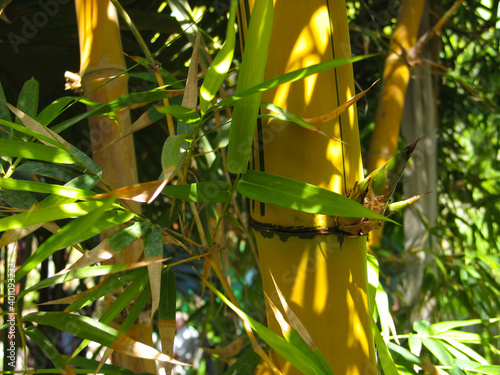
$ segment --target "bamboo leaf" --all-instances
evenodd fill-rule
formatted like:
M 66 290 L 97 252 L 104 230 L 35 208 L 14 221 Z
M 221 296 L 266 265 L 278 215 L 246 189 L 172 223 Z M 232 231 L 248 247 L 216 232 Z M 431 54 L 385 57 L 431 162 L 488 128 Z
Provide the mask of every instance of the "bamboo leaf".
M 146 259 L 150 258 L 153 259 L 163 259 L 163 236 L 161 226 L 155 225 L 147 232 L 144 238 L 144 251 Z M 152 300 L 151 319 L 158 308 L 160 301 L 161 277 L 161 273 L 162 267 L 161 263 L 155 263 L 148 265 L 148 271 L 151 289 Z
M 254 320 L 233 304 L 209 282 L 205 281 L 206 285 L 228 306 L 243 320 L 247 322 L 259 335 L 265 342 L 286 360 L 294 366 L 300 371 L 305 374 L 323 374 L 323 372 L 310 358 L 297 348 L 286 341 L 280 336 L 263 325 Z
M 54 285 L 60 284 L 74 280 L 79 279 L 109 275 L 116 272 L 120 272 L 126 270 L 128 266 L 125 263 L 120 265 L 109 265 L 88 267 L 70 270 L 66 272 L 58 274 L 47 279 L 42 280 L 31 287 L 20 291 L 18 297 L 21 298 L 30 292 Z
M 35 79 L 31 79 L 26 81 L 23 86 L 19 95 L 17 104 L 17 108 L 23 112 L 34 118 L 36 118 L 38 110 L 39 96 L 39 84 Z M 15 122 L 20 124 L 22 123 L 19 117 Z
M 382 368 L 385 375 L 399 375 L 397 368 L 385 342 L 378 329 L 378 328 L 372 318 L 370 317 L 371 328 L 374 337 L 381 368 Z
M 166 86 L 148 91 L 131 93 L 122 96 L 108 103 L 76 116 L 57 125 L 56 125 L 50 129 L 57 133 L 60 133 L 79 122 L 93 116 L 102 115 L 113 112 L 126 107 L 143 103 L 149 103 L 162 100 L 162 99 L 167 98 L 171 95 L 168 91 L 159 90 L 169 85 Z
M 163 181 L 148 181 L 150 182 L 141 183 L 128 186 L 117 189 L 106 193 L 89 196 L 89 198 L 100 199 L 114 197 L 125 200 L 131 200 L 137 202 L 144 203 L 150 201 L 151 197 L 153 197 L 160 187 L 166 183 Z
M 426 337 L 422 337 L 422 342 L 425 347 L 440 361 L 440 363 L 446 366 L 451 366 L 453 363 L 453 358 L 440 341 L 435 339 Z
M 104 260 L 108 260 L 140 238 L 146 231 L 149 227 L 149 223 L 145 222 L 137 222 L 120 229 L 109 236 L 97 246 L 87 252 L 70 267 L 70 269 L 82 268 Z
M 224 181 L 207 181 L 192 184 L 172 185 L 165 186 L 162 192 L 163 194 L 187 201 L 202 203 L 207 203 L 226 202 L 231 200 L 231 196 L 230 185 Z
M 36 224 L 68 218 L 82 216 L 87 214 L 103 206 L 103 201 L 91 201 L 87 202 L 72 203 L 31 210 L 23 213 L 7 217 L 0 219 L 0 231 L 29 226 Z
M 225 371 L 223 375 L 243 375 L 248 373 L 253 374 L 259 363 L 261 359 L 259 355 L 253 350 L 253 348 L 248 346 L 241 356 L 239 356 L 234 364 L 233 364 Z
M 228 22 L 226 34 L 226 39 L 224 44 L 214 59 L 209 69 L 206 74 L 200 89 L 200 110 L 202 115 L 205 113 L 210 103 L 216 94 L 223 82 L 231 65 L 233 58 L 236 38 L 235 33 L 235 23 L 237 4 L 237 0 L 231 0 L 230 16 Z
M 0 188 L 23 191 L 29 191 L 33 192 L 42 193 L 53 194 L 69 198 L 78 199 L 89 195 L 93 195 L 93 192 L 86 190 L 65 187 L 63 186 L 25 180 L 9 179 L 4 178 L 0 180 Z
M 176 332 L 176 281 L 175 274 L 169 266 L 161 273 L 161 292 L 158 310 L 159 326 L 162 348 L 167 355 L 172 356 L 173 354 L 174 341 Z
M 169 267 L 162 272 L 161 281 L 161 295 L 159 309 L 159 320 L 175 320 L 176 310 L 176 280 L 174 271 Z
M 18 270 L 16 274 L 16 279 L 20 280 L 30 271 L 45 259 L 59 249 L 72 245 L 94 236 L 106 230 L 130 220 L 134 215 L 127 212 L 116 212 L 114 211 L 104 214 L 112 205 L 111 199 L 103 205 L 92 212 L 84 216 L 74 220 L 65 226 L 57 233 L 53 235 L 42 244 L 36 250 L 23 264 Z
M 74 312 L 84 307 L 89 304 L 94 302 L 102 297 L 112 293 L 127 284 L 139 278 L 146 274 L 146 269 L 135 269 L 135 270 L 119 272 L 112 275 L 103 280 L 103 281 L 99 287 L 84 295 L 76 301 L 71 303 L 65 310 L 65 312 Z
M 7 106 L 6 105 L 6 99 L 2 84 L 0 83 L 0 119 L 7 121 L 11 121 L 11 117 L 10 112 Z M 0 138 L 2 138 L 7 137 L 5 133 L 1 131 L 1 124 L 0 127 Z
M 248 170 L 242 177 L 237 186 L 237 191 L 251 199 L 313 214 L 323 214 L 332 216 L 361 218 L 365 217 L 383 220 L 390 220 L 346 197 L 310 184 L 259 171 Z
M 38 203 L 36 199 L 28 192 L 23 191 L 7 190 L 0 190 L 0 198 L 11 207 L 22 210 L 27 210 L 29 209 Z M 4 219 L 0 219 L 1 224 Z M 4 178 L 0 180 L 9 180 Z
M 241 92 L 239 92 L 235 95 L 222 100 L 208 110 L 206 116 L 211 112 L 241 100 L 247 96 L 260 92 L 266 91 L 287 82 L 293 82 L 324 71 L 373 57 L 378 54 L 371 54 L 360 56 L 339 58 L 328 61 L 290 72 L 273 78 L 249 88 Z
M 46 145 L 53 147 L 53 146 L 65 149 L 64 145 L 58 141 L 46 135 L 42 134 L 22 125 L 3 120 L 0 119 L 0 124 L 1 124 L 14 130 L 15 132 L 24 134 L 37 139 Z M 23 137 L 27 140 L 29 138 Z
M 37 117 L 38 122 L 44 126 L 48 126 L 54 119 L 58 117 L 69 104 L 78 100 L 82 98 L 68 97 L 62 97 L 57 99 L 53 102 L 43 109 Z
M 189 134 L 179 134 L 181 135 L 170 136 L 167 138 L 163 146 L 161 158 L 161 161 L 163 173 L 163 179 L 168 180 L 175 176 L 181 167 L 186 157 L 186 151 L 183 147 L 183 143 L 189 136 Z
M 34 131 L 39 134 L 43 135 L 51 140 L 51 142 L 41 139 L 41 142 L 47 145 L 52 145 L 54 140 L 55 141 L 67 147 L 72 146 L 67 141 L 56 133 L 40 124 L 41 123 L 31 117 L 21 110 L 7 103 L 8 108 L 15 114 L 25 127 Z
M 195 110 L 178 105 L 172 105 L 168 106 L 155 106 L 155 109 L 159 112 L 168 114 L 177 119 L 187 124 L 199 123 L 200 119 L 199 114 Z
M 16 171 L 22 172 L 30 174 L 34 174 L 47 177 L 61 181 L 67 182 L 79 176 L 74 172 L 65 167 L 57 165 L 39 162 L 31 161 L 26 161 L 16 168 Z
M 0 139 L 0 155 L 3 156 L 18 157 L 40 161 L 44 161 L 59 164 L 78 164 L 78 160 L 73 155 L 67 151 L 62 149 L 44 145 L 9 139 Z
M 117 330 L 86 316 L 68 314 L 61 312 L 37 312 L 23 316 L 23 321 L 29 321 L 44 325 L 48 325 L 65 331 L 79 337 L 91 340 L 113 349 L 135 357 L 164 361 L 179 365 L 187 365 L 177 361 L 166 355 L 159 352 L 155 349 L 139 342 L 133 340 L 121 333 Z
M 58 370 L 62 373 L 66 373 L 67 362 L 61 355 L 57 349 L 54 345 L 38 328 L 32 326 L 25 329 L 24 332 L 43 352 L 46 356 Z
M 264 76 L 273 21 L 273 0 L 262 0 L 256 2 L 253 9 L 246 38 L 244 54 L 240 68 L 236 96 L 241 95 L 244 91 L 262 83 Z M 253 94 L 245 97 L 235 103 L 233 111 L 232 124 L 230 128 L 229 141 L 227 156 L 227 170 L 233 173 L 245 173 L 250 155 L 252 142 L 255 130 L 261 95 L 259 90 Z

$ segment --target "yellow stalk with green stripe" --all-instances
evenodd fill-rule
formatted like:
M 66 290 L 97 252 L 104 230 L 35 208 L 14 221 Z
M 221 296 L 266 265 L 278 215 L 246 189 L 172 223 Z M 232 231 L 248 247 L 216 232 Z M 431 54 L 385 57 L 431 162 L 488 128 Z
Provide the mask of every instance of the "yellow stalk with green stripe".
M 375 354 L 370 324 L 367 294 L 366 259 L 366 237 L 338 238 L 334 216 L 304 213 L 256 201 L 251 201 L 251 219 L 256 234 L 264 289 L 276 306 L 280 306 L 273 282 L 273 276 L 284 297 L 336 374 L 364 374 L 367 369 L 376 372 Z M 352 106 L 337 118 L 326 121 L 318 126 L 328 137 L 288 122 L 276 119 L 263 119 L 258 124 L 250 168 L 313 184 L 337 193 L 348 194 L 355 182 L 363 179 L 356 108 Z M 273 24 L 264 78 L 265 80 L 302 68 L 337 58 L 351 56 L 345 2 L 341 0 L 332 1 L 320 0 L 293 3 L 275 0 Z M 262 101 L 272 103 L 303 118 L 313 118 L 324 114 L 340 106 L 355 95 L 352 66 L 344 66 L 309 76 L 300 81 L 283 84 L 262 94 Z M 244 33 L 254 1 L 240 2 L 240 20 Z M 296 374 L 301 373 L 273 352 L 272 358 L 284 374 Z M 280 325 L 267 305 L 268 325 L 274 332 L 281 333 Z M 258 372 L 265 373 L 270 371 L 263 367 Z M 248 51 L 245 44 L 244 56 Z

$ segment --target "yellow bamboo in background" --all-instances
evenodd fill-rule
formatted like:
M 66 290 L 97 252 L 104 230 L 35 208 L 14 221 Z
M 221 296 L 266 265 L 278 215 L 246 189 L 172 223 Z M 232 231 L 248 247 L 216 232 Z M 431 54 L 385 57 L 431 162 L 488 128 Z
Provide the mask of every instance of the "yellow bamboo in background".
M 375 122 L 375 128 L 372 136 L 367 167 L 369 173 L 384 164 L 397 153 L 398 140 L 405 95 L 412 69 L 406 60 L 406 53 L 415 45 L 418 35 L 420 22 L 425 0 L 403 0 L 401 4 L 396 28 L 390 42 L 390 52 L 387 57 L 383 74 L 381 95 L 378 103 Z M 382 229 L 370 233 L 370 245 L 379 246 L 382 233 Z
M 257 202 L 251 202 L 251 215 L 257 241 L 264 289 L 276 305 L 280 306 L 271 277 L 273 276 L 292 309 L 304 325 L 336 374 L 358 375 L 377 371 L 368 311 L 366 267 L 366 238 L 345 238 L 342 244 L 330 228 L 334 226 L 333 218 L 322 215 L 313 215 Z M 318 185 L 335 192 L 344 194 L 352 188 L 354 182 L 363 179 L 356 109 L 354 105 L 338 118 L 320 125 L 321 129 L 330 135 L 343 140 L 344 144 L 293 124 L 274 120 L 259 124 L 251 168 Z M 265 79 L 335 58 L 350 56 L 350 48 L 345 0 L 314 0 L 295 2 L 274 0 L 274 20 Z M 303 117 L 310 118 L 323 114 L 339 106 L 355 94 L 352 67 L 345 66 L 338 69 L 324 72 L 294 83 L 283 85 L 262 94 L 262 100 L 273 103 Z M 301 373 L 273 352 L 272 357 L 284 374 L 297 374 Z M 245 30 L 248 9 L 252 9 L 253 1 L 241 4 L 241 24 Z M 268 326 L 275 332 L 281 332 L 273 313 L 267 305 Z M 263 365 L 256 373 L 271 373 Z
M 75 0 L 79 32 L 81 61 L 80 72 L 84 93 L 90 93 L 88 97 L 102 104 L 107 103 L 127 93 L 127 78 L 122 76 L 93 91 L 107 81 L 123 72 L 126 68 L 123 56 L 117 16 L 115 7 L 108 0 Z M 133 138 L 129 136 L 102 150 L 100 148 L 118 138 L 125 129 L 131 125 L 129 111 L 122 111 L 117 114 L 119 126 L 106 116 L 97 116 L 89 119 L 90 140 L 93 152 L 93 158 L 103 171 L 103 179 L 112 190 L 138 183 L 136 161 Z M 156 373 L 156 365 L 154 361 L 134 358 L 115 352 L 113 359 L 114 364 L 124 367 L 136 373 L 147 372 Z M 117 256 L 111 260 L 118 264 L 131 263 L 136 262 L 143 253 L 143 246 L 142 241 L 137 241 Z M 127 336 L 152 347 L 152 327 L 144 323 L 133 325 Z M 129 206 L 137 213 L 141 212 L 140 204 L 130 203 Z M 111 234 L 107 232 L 104 236 Z

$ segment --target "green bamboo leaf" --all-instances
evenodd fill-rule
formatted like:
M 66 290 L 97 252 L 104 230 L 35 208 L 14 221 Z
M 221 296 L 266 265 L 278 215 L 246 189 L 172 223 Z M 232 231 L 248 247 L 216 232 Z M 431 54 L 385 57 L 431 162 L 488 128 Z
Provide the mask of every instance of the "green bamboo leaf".
M 184 141 L 191 135 L 187 134 L 179 134 L 181 135 L 169 136 L 166 140 L 162 149 L 161 162 L 163 173 L 163 179 L 169 179 L 173 177 L 178 172 L 182 165 L 186 156 L 186 151 L 183 146 Z
M 383 369 L 384 375 L 399 375 L 399 374 L 393 359 L 383 338 L 380 333 L 379 329 L 371 317 L 370 318 L 371 328 L 374 337 L 381 368 Z
M 54 285 L 71 281 L 76 279 L 80 279 L 104 276 L 119 272 L 126 270 L 129 266 L 125 264 L 113 265 L 95 266 L 69 270 L 68 272 L 56 275 L 47 279 L 42 280 L 31 287 L 20 291 L 17 298 L 21 298 L 30 292 Z
M 115 329 L 108 326 L 89 317 L 80 315 L 75 315 L 62 312 L 36 312 L 24 316 L 22 320 L 50 326 L 67 332 L 79 337 L 91 340 L 101 344 L 110 348 L 120 337 L 119 332 Z
M 37 209 L 0 219 L 0 231 L 10 230 L 11 229 L 20 228 L 41 223 L 86 215 L 104 205 L 103 201 L 94 201 L 63 204 L 56 206 L 50 206 L 45 208 Z
M 61 181 L 67 182 L 79 176 L 74 172 L 67 168 L 58 165 L 45 163 L 41 162 L 31 161 L 26 161 L 16 168 L 16 171 L 31 174 L 47 177 Z
M 46 356 L 58 370 L 62 373 L 66 373 L 67 362 L 62 356 L 54 345 L 38 328 L 32 326 L 25 329 L 24 332 L 43 352 Z
M 29 116 L 33 118 L 37 117 L 39 98 L 39 84 L 36 80 L 32 79 L 25 82 L 18 97 L 17 108 Z M 15 123 L 22 124 L 21 119 L 17 118 Z
M 437 334 L 451 330 L 455 328 L 464 327 L 468 326 L 481 324 L 486 323 L 493 323 L 499 320 L 499 317 L 495 319 L 491 319 L 486 321 L 479 319 L 475 319 L 459 321 L 449 321 L 437 323 L 431 325 L 432 333 Z
M 130 310 L 124 321 L 119 329 L 120 332 L 127 333 L 139 317 L 140 314 L 144 311 L 145 307 L 151 298 L 151 291 L 150 286 L 147 282 L 144 289 L 134 303 L 133 307 Z
M 192 124 L 197 123 L 201 120 L 198 112 L 189 108 L 184 107 L 180 105 L 172 105 L 168 106 L 155 106 L 156 111 L 162 113 L 166 113 L 179 120 L 187 124 Z
M 99 176 L 95 176 L 84 174 L 75 178 L 64 185 L 64 187 L 80 189 L 85 190 L 89 190 L 95 187 L 95 186 L 100 180 Z M 39 203 L 39 205 L 42 208 L 60 205 L 64 204 L 73 203 L 75 199 L 68 198 L 55 195 L 51 195 Z
M 442 332 L 438 334 L 433 336 L 433 337 L 443 339 L 450 339 L 462 342 L 475 343 L 480 344 L 482 340 L 481 339 L 480 335 L 476 333 L 460 331 L 456 330 L 450 330 Z
M 0 156 L 21 157 L 21 158 L 32 159 L 39 161 L 44 161 L 59 164 L 78 164 L 78 160 L 68 151 L 54 147 L 40 144 L 32 143 L 9 139 L 0 139 Z
M 467 372 L 463 371 L 457 364 L 453 364 L 452 369 L 450 374 L 453 375 L 467 375 Z
M 378 54 L 370 54 L 361 56 L 338 58 L 304 68 L 293 71 L 271 79 L 240 92 L 236 95 L 226 98 L 222 100 L 208 110 L 205 118 L 208 118 L 212 112 L 221 108 L 239 101 L 248 96 L 271 89 L 284 83 L 293 82 L 324 71 L 359 61 L 376 56 Z
M 103 282 L 100 287 L 83 295 L 76 301 L 70 304 L 65 311 L 70 312 L 74 312 L 99 299 L 109 294 L 111 294 L 118 289 L 133 281 L 146 275 L 146 270 L 143 268 L 116 273 L 106 278 Z M 102 321 L 105 323 L 111 323 L 108 321 Z
M 395 358 L 398 356 L 410 365 L 405 367 L 410 368 L 414 365 L 422 366 L 422 360 L 407 349 L 401 346 L 391 342 L 390 341 L 387 345 L 387 346 L 390 351 L 394 353 L 393 356 Z M 400 360 L 395 362 L 400 363 Z
M 250 170 L 242 176 L 237 186 L 237 191 L 251 199 L 313 214 L 323 214 L 333 216 L 361 218 L 369 218 L 392 221 L 385 217 L 344 196 L 332 192 L 314 185 L 263 172 Z
M 324 373 L 313 360 L 296 347 L 289 343 L 282 337 L 256 321 L 239 309 L 231 302 L 209 282 L 205 281 L 206 285 L 228 306 L 243 320 L 245 320 L 258 334 L 268 345 L 300 371 L 305 374 L 314 374 L 318 375 Z
M 49 256 L 58 250 L 90 238 L 118 225 L 122 224 L 130 220 L 134 215 L 130 213 L 121 211 L 112 211 L 105 214 L 105 211 L 109 209 L 112 204 L 112 200 L 108 200 L 106 203 L 89 214 L 74 220 L 65 226 L 58 232 L 50 237 L 41 245 L 36 250 L 23 264 L 16 273 L 16 279 L 20 280 L 30 271 Z
M 449 366 L 453 365 L 453 358 L 449 352 L 440 341 L 435 339 L 426 337 L 422 337 L 422 342 L 425 347 L 437 358 L 442 365 Z
M 69 362 L 70 365 L 75 366 L 75 373 L 91 374 L 95 373 L 97 369 L 100 364 L 98 360 L 88 359 L 82 356 L 72 356 Z M 132 371 L 118 366 L 107 364 L 103 364 L 98 373 L 98 374 L 111 375 L 135 375 Z
M 29 321 L 44 325 L 48 325 L 65 331 L 79 337 L 100 343 L 100 344 L 136 357 L 158 360 L 183 365 L 183 363 L 173 360 L 169 357 L 148 346 L 130 339 L 117 330 L 91 318 L 86 316 L 69 314 L 62 312 L 36 312 L 24 316 L 22 321 Z
M 147 232 L 144 238 L 144 250 L 146 258 L 158 256 L 163 254 L 163 236 L 161 226 L 155 225 Z
M 116 252 L 120 252 L 130 245 L 142 236 L 150 226 L 150 224 L 146 222 L 136 222 L 126 227 L 122 228 L 116 232 L 107 237 L 104 241 L 108 243 L 109 247 Z
M 273 21 L 273 0 L 262 0 L 255 3 L 251 16 L 245 43 L 245 49 L 239 73 L 236 97 L 245 91 L 263 82 Z M 227 169 L 233 173 L 242 173 L 246 172 L 256 125 L 261 96 L 259 91 L 235 103 L 233 111 L 232 124 L 230 128 L 229 141 L 227 156 Z
M 19 209 L 26 210 L 30 209 L 32 206 L 37 204 L 39 202 L 28 192 L 23 191 L 5 190 L 0 190 L 0 198 L 11 207 Z M 0 184 L 1 182 L 5 179 L 0 179 Z M 1 223 L 3 219 L 0 219 L 0 223 Z
M 1 124 L 16 131 L 17 133 L 21 133 L 37 139 L 49 145 L 53 145 L 60 148 L 65 149 L 65 146 L 60 142 L 48 136 L 42 134 L 25 126 L 14 123 L 0 119 L 0 124 Z M 28 137 L 24 137 L 24 139 L 28 139 Z
M 175 320 L 176 312 L 176 284 L 175 273 L 170 268 L 166 268 L 162 273 L 161 280 L 161 291 L 160 302 L 158 310 L 159 314 L 159 321 L 170 321 Z
M 44 183 L 32 181 L 9 179 L 4 178 L 0 180 L 0 188 L 15 190 L 28 191 L 34 192 L 41 193 L 53 194 L 69 198 L 75 199 L 93 195 L 95 194 L 91 191 L 73 188 L 63 187 L 63 186 Z
M 485 358 L 475 351 L 468 346 L 456 340 L 450 339 L 445 339 L 445 342 L 457 350 L 463 353 L 467 356 L 483 365 L 488 365 L 488 361 Z
M 11 121 L 11 116 L 10 111 L 5 103 L 6 103 L 6 99 L 2 84 L 0 83 L 0 119 L 7 121 Z M 0 126 L 0 138 L 5 138 L 9 136 L 1 130 L 1 124 Z
M 147 273 L 142 270 L 143 272 L 138 276 L 134 274 L 134 277 L 131 284 L 122 292 L 119 295 L 109 307 L 103 314 L 99 320 L 101 322 L 105 324 L 110 324 L 120 313 L 126 309 L 129 305 L 144 289 L 148 284 L 148 278 Z
M 101 176 L 103 172 L 101 168 L 94 162 L 92 158 L 91 158 L 83 152 L 74 146 L 69 146 L 68 150 L 80 163 L 82 165 L 92 172 L 97 176 Z
M 261 358 L 250 345 L 246 345 L 248 346 L 242 350 L 243 353 L 237 358 L 236 362 L 229 367 L 224 373 L 223 375 L 240 375 L 253 374 L 257 366 L 260 362 Z
M 206 181 L 197 183 L 180 185 L 168 185 L 163 189 L 162 193 L 182 200 L 203 203 L 207 203 L 226 202 L 231 200 L 231 196 L 230 185 L 224 181 Z
M 484 366 L 478 366 L 477 365 L 476 370 L 490 374 L 495 375 L 500 375 L 500 366 L 498 365 L 486 365 Z
M 60 115 L 69 104 L 82 98 L 68 97 L 62 97 L 57 99 L 53 102 L 43 109 L 37 117 L 37 119 L 42 125 L 47 126 L 56 118 Z
M 149 91 L 130 93 L 122 96 L 108 103 L 81 114 L 54 126 L 51 129 L 57 133 L 59 133 L 80 122 L 90 117 L 113 112 L 120 109 L 140 103 L 148 103 L 163 100 L 161 99 L 168 98 L 171 94 L 167 91 L 160 91 L 167 86 L 164 87 L 155 89 Z
M 223 82 L 231 65 L 233 58 L 236 38 L 235 33 L 235 22 L 237 6 L 237 0 L 231 0 L 230 16 L 228 22 L 226 34 L 226 39 L 224 44 L 214 59 L 209 69 L 206 74 L 200 89 L 200 110 L 202 115 L 205 113 L 210 103 L 216 94 Z

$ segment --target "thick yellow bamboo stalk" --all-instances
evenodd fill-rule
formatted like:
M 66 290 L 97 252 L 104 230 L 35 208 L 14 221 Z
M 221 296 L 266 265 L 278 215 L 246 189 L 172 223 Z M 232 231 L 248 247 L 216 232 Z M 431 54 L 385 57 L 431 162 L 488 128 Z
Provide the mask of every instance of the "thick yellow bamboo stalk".
M 368 313 L 365 238 L 345 239 L 341 246 L 337 235 L 331 229 L 334 225 L 333 218 L 322 215 L 312 215 L 257 202 L 251 202 L 252 221 L 256 234 L 264 289 L 276 305 L 280 307 L 271 278 L 271 274 L 295 313 L 302 322 L 336 374 L 358 375 L 377 370 Z M 356 109 L 354 105 L 338 118 L 320 125 L 323 131 L 346 142 L 339 142 L 289 123 L 275 120 L 259 124 L 252 168 L 314 184 L 333 191 L 344 194 L 351 189 L 355 181 L 363 179 Z M 335 58 L 349 56 L 350 49 L 345 0 L 321 0 L 295 1 L 275 0 L 274 21 L 265 79 Z M 286 84 L 262 94 L 262 100 L 274 103 L 300 116 L 310 118 L 323 114 L 345 102 L 355 94 L 351 66 L 347 66 L 321 73 L 291 84 Z M 273 352 L 273 358 L 285 375 L 300 373 Z M 268 306 L 268 325 L 276 332 L 281 332 L 276 320 Z M 245 5 L 241 9 L 243 27 L 245 24 Z M 261 373 L 266 373 L 267 369 L 260 369 Z
M 390 47 L 391 51 L 386 60 L 383 77 L 381 94 L 377 108 L 374 132 L 372 138 L 369 153 L 367 169 L 370 172 L 383 165 L 397 153 L 397 148 L 405 95 L 410 77 L 411 68 L 406 59 L 406 52 L 416 44 L 420 22 L 425 0 L 403 0 L 399 11 L 397 25 L 391 40 Z M 370 245 L 379 246 L 382 230 L 370 233 Z
M 81 60 L 80 73 L 84 92 L 92 99 L 103 104 L 115 99 L 127 93 L 127 79 L 123 77 L 117 78 L 94 91 L 98 87 L 112 78 L 118 75 L 126 69 L 122 51 L 117 15 L 114 7 L 108 0 L 75 0 L 79 31 Z M 89 123 L 90 137 L 93 153 L 93 158 L 102 169 L 104 181 L 113 189 L 138 183 L 137 171 L 133 139 L 131 136 L 125 138 L 100 151 L 103 145 L 109 144 L 123 132 L 131 124 L 129 111 L 117 112 L 119 126 L 104 115 L 90 118 Z M 113 357 L 113 362 L 136 373 L 145 372 L 156 373 L 156 365 L 154 361 L 148 360 L 141 360 L 117 353 Z M 136 262 L 143 252 L 143 246 L 141 241 L 137 241 L 121 253 L 121 257 L 112 261 L 120 264 Z M 129 332 L 129 336 L 148 345 L 152 345 L 152 328 L 146 324 L 137 324 Z M 129 204 L 135 212 L 140 213 L 140 204 Z

